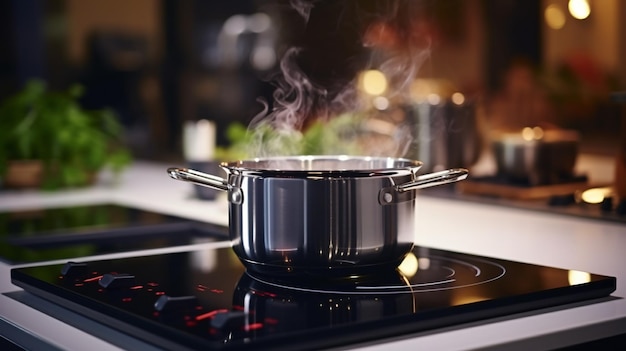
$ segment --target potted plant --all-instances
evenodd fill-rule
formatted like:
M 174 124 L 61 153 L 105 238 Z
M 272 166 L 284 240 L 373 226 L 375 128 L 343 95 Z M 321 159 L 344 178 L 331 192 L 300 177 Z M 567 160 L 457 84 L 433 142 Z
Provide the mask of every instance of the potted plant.
M 0 176 L 4 187 L 39 187 L 52 190 L 61 188 L 83 186 L 91 183 L 97 173 L 105 167 L 110 167 L 116 175 L 131 162 L 131 154 L 121 140 L 123 129 L 112 110 L 86 110 L 78 103 L 83 89 L 78 84 L 65 91 L 51 91 L 47 89 L 45 83 L 39 80 L 32 80 L 27 83 L 23 90 L 3 101 L 0 105 Z

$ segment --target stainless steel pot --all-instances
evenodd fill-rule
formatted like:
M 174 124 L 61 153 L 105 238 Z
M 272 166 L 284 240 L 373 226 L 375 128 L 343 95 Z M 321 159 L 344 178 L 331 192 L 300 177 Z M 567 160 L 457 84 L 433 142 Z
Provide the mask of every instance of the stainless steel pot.
M 437 104 L 433 104 L 427 101 L 417 103 L 412 107 L 411 116 L 414 122 L 414 138 L 410 157 L 420 160 L 426 164 L 423 170 L 428 172 L 453 167 L 469 167 L 477 162 L 483 148 L 483 137 L 480 130 L 480 124 L 475 102 L 470 101 L 460 104 L 455 103 L 450 100 L 444 100 Z
M 467 178 L 467 169 L 454 169 L 418 176 L 417 172 L 422 165 L 420 161 L 394 158 L 338 156 L 293 156 L 248 160 L 221 164 L 227 175 L 227 179 L 184 168 L 169 168 L 168 172 L 172 178 L 210 187 L 228 192 L 229 210 L 229 231 L 234 251 L 249 269 L 260 273 L 354 274 L 373 267 L 397 266 L 413 246 L 415 231 L 415 198 L 417 189 L 458 181 Z
M 579 137 L 577 132 L 568 130 L 549 130 L 541 132 L 539 136 L 533 137 L 532 133 L 526 136 L 521 133 L 504 133 L 492 142 L 492 148 L 496 163 L 498 174 L 501 178 L 515 182 L 526 183 L 530 185 L 538 185 L 555 184 L 570 180 L 573 176 L 579 148 Z

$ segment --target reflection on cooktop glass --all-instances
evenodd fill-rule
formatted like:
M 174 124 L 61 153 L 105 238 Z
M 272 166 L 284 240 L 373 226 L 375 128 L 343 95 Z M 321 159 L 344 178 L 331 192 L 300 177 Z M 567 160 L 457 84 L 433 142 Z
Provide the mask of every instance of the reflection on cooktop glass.
M 230 248 L 207 249 L 159 255 L 13 269 L 11 274 L 13 283 L 44 298 L 105 324 L 111 328 L 133 335 L 147 343 L 174 350 L 183 348 L 198 349 L 315 349 L 338 346 L 420 331 L 609 296 L 616 288 L 615 278 L 582 272 L 533 265 L 420 247 L 416 247 L 396 270 L 373 272 L 369 275 L 344 277 L 262 276 L 246 271 Z
M 12 263 L 24 263 L 110 253 L 197 243 L 199 238 L 223 238 L 227 235 L 225 229 L 219 226 L 199 223 L 183 218 L 115 204 L 91 204 L 65 207 L 12 211 L 0 213 L 0 260 Z

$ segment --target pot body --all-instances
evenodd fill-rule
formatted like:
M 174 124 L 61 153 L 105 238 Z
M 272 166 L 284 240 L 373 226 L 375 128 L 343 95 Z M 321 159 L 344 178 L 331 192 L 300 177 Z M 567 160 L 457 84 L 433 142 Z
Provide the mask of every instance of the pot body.
M 366 172 L 304 170 L 293 172 L 270 171 L 266 172 L 240 172 L 235 168 L 227 166 L 229 189 L 229 231 L 234 251 L 246 266 L 253 271 L 275 274 L 285 273 L 328 274 L 356 274 L 379 267 L 396 267 L 413 247 L 415 231 L 415 190 L 409 190 L 390 204 L 380 200 L 381 190 L 411 181 L 415 176 L 416 167 L 380 173 L 374 170 Z

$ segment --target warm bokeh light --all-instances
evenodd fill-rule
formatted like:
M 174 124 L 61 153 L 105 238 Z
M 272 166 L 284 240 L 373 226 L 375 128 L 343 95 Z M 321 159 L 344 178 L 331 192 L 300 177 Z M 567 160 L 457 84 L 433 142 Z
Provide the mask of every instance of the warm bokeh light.
M 384 110 L 388 109 L 390 105 L 390 101 L 385 97 L 381 96 L 376 96 L 372 101 L 374 107 L 379 110 Z
M 585 19 L 589 17 L 591 11 L 590 6 L 588 0 L 569 0 L 568 5 L 568 9 L 571 16 L 577 19 L 581 20 Z
M 441 101 L 442 100 L 440 95 L 432 93 L 427 96 L 427 100 L 429 104 L 434 105 L 438 105 Z
M 452 102 L 457 105 L 462 105 L 465 101 L 465 97 L 462 93 L 458 92 L 456 92 L 452 94 L 451 99 Z
M 550 28 L 558 30 L 564 27 L 566 20 L 565 14 L 559 6 L 552 4 L 545 9 L 544 16 L 546 23 Z
M 386 91 L 387 87 L 387 79 L 381 71 L 375 70 L 368 70 L 362 73 L 361 82 L 363 90 L 368 94 L 373 95 L 381 95 Z
M 610 195 L 611 188 L 607 187 L 601 188 L 593 188 L 586 190 L 581 194 L 581 198 L 584 202 L 592 204 L 598 204 L 602 202 L 606 196 Z
M 579 271 L 573 270 L 569 270 L 568 273 L 568 281 L 570 285 L 575 285 L 588 283 L 592 280 L 591 279 L 590 273 Z
M 533 140 L 533 135 L 532 128 L 528 127 L 524 127 L 521 133 L 523 139 L 527 141 L 529 141 Z
M 538 140 L 542 139 L 544 135 L 544 130 L 540 127 L 527 127 L 523 128 L 521 133 L 523 140 L 527 141 Z
M 398 270 L 405 276 L 410 278 L 416 274 L 418 270 L 418 260 L 414 254 L 413 253 L 409 253 L 398 267 Z

